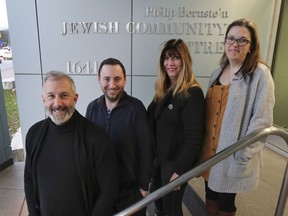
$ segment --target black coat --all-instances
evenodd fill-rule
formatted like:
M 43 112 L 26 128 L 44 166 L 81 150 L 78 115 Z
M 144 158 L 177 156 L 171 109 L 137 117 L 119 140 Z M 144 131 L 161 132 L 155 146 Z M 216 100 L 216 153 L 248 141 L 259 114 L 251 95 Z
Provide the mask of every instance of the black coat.
M 83 203 L 87 216 L 112 215 L 112 209 L 118 193 L 116 156 L 114 149 L 110 142 L 107 134 L 95 124 L 86 119 L 76 111 L 75 111 L 72 117 L 67 123 L 71 125 L 71 120 L 75 125 L 72 127 L 75 128 L 74 135 L 74 146 L 76 170 L 80 180 L 80 190 L 82 191 Z M 52 121 L 48 118 L 37 123 L 30 128 L 26 137 L 26 153 L 27 151 L 24 175 L 24 185 L 28 208 L 30 216 L 37 216 L 41 215 L 39 206 L 41 205 L 38 192 L 42 185 L 38 185 L 37 177 L 38 157 L 41 151 L 49 125 Z M 49 159 L 47 162 L 47 166 L 49 166 Z
M 141 101 L 131 96 L 124 92 L 121 97 L 116 107 L 112 110 L 109 119 L 106 113 L 105 95 L 104 95 L 94 100 L 87 106 L 86 117 L 107 131 L 116 150 L 118 160 L 119 174 L 119 183 L 121 188 L 140 188 L 144 190 L 148 190 L 148 187 L 151 180 L 153 165 L 152 136 L 145 107 Z
M 181 175 L 190 170 L 195 164 L 202 149 L 204 136 L 204 127 L 205 105 L 203 91 L 198 87 L 191 87 L 189 90 L 189 97 L 182 97 L 177 94 L 174 98 L 171 92 L 158 104 L 152 101 L 148 108 L 148 113 L 150 117 L 150 121 L 154 135 L 154 147 L 156 154 L 157 163 L 162 167 L 168 167 L 171 172 Z

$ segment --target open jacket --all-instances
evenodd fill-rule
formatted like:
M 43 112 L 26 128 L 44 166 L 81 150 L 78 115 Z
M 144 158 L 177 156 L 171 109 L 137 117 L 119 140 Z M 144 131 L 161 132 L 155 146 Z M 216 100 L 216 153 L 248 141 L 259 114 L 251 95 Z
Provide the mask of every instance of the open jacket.
M 268 68 L 263 64 L 259 64 L 256 70 L 251 75 L 244 75 L 240 72 L 236 74 L 230 87 L 226 109 L 223 117 L 220 135 L 218 144 L 217 153 L 238 141 L 240 139 L 258 129 L 269 127 L 273 125 L 273 109 L 275 101 L 274 92 L 274 85 L 272 77 Z M 260 169 L 262 162 L 262 156 L 261 151 L 266 140 L 261 140 L 235 153 L 235 154 L 220 162 L 211 168 L 208 185 L 212 190 L 219 192 L 234 193 L 250 191 L 258 186 Z M 222 68 L 218 67 L 212 74 L 209 83 L 209 88 L 220 75 Z
M 103 215 L 112 216 L 112 209 L 116 196 L 118 192 L 116 160 L 115 152 L 111 144 L 107 135 L 103 130 L 93 123 L 86 119 L 75 110 L 75 111 L 71 119 L 75 120 L 76 124 L 74 148 L 78 173 L 80 179 L 82 191 L 84 199 L 87 216 L 94 216 Z M 26 137 L 26 153 L 27 151 L 24 175 L 25 191 L 30 216 L 39 216 L 41 215 L 39 206 L 41 205 L 39 200 L 38 187 L 42 187 L 37 182 L 37 158 L 41 150 L 45 135 L 49 125 L 50 117 L 33 125 L 29 130 Z

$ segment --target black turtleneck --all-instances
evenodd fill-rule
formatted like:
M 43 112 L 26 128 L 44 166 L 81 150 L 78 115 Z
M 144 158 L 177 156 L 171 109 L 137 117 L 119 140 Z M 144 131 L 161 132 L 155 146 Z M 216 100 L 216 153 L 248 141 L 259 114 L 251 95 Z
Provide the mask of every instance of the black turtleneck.
M 61 216 L 66 215 L 73 216 L 86 215 L 83 202 L 84 202 L 80 186 L 80 181 L 75 162 L 75 113 L 70 120 L 62 125 L 56 125 L 50 120 L 46 136 L 45 137 L 41 151 L 38 157 L 37 173 L 38 185 L 42 185 L 39 188 L 40 201 L 41 205 L 40 206 L 41 216 Z

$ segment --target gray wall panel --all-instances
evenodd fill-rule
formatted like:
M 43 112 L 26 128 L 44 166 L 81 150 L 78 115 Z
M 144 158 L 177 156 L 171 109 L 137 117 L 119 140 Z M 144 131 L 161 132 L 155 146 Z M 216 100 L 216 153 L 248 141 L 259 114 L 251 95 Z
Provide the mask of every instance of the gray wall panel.
M 104 58 L 111 57 L 119 58 L 125 66 L 127 71 L 127 82 L 126 91 L 130 94 L 141 99 L 146 106 L 149 104 L 154 94 L 154 84 L 157 72 L 157 65 L 162 43 L 166 40 L 173 38 L 181 38 L 188 43 L 192 55 L 194 71 L 205 93 L 206 92 L 208 79 L 213 69 L 217 66 L 222 53 L 221 46 L 225 31 L 225 25 L 236 19 L 244 17 L 253 19 L 258 27 L 261 40 L 261 52 L 264 59 L 269 59 L 274 48 L 274 41 L 270 41 L 276 33 L 273 25 L 278 19 L 279 1 L 263 0 L 236 1 L 218 0 L 220 1 L 204 0 L 200 1 L 194 0 L 144 0 L 140 1 L 126 0 L 93 0 L 32 1 L 8 0 L 7 4 L 10 34 L 13 51 L 13 60 L 16 77 L 16 84 L 22 133 L 24 138 L 30 126 L 44 117 L 44 111 L 41 99 L 42 77 L 46 72 L 53 69 L 71 73 L 75 80 L 80 97 L 77 106 L 80 112 L 84 115 L 88 102 L 102 94 L 97 81 L 97 70 L 100 63 Z M 160 24 L 167 26 L 191 25 L 193 30 L 176 31 L 153 32 L 153 28 Z M 202 12 L 208 16 L 204 17 L 191 16 Z M 68 28 L 67 34 L 60 34 L 65 32 L 64 23 L 73 28 Z M 126 27 L 130 23 L 137 28 L 131 29 Z M 150 31 L 144 31 L 144 26 L 150 26 Z M 109 25 L 117 26 L 119 28 L 110 28 Z M 88 32 L 89 23 L 92 23 Z
M 14 71 L 16 74 L 39 73 L 41 72 L 40 59 L 38 38 L 36 9 L 35 6 L 35 1 L 31 0 L 21 1 L 23 0 L 10 0 L 6 2 L 8 14 L 9 31 L 13 52 Z

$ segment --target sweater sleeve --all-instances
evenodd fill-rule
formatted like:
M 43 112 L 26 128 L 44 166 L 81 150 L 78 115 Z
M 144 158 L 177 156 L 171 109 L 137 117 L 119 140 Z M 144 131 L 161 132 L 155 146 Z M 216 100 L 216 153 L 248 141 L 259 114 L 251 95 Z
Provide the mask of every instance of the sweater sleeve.
M 254 103 L 252 111 L 252 115 L 251 117 L 249 126 L 246 135 L 249 134 L 258 129 L 267 127 L 271 127 L 273 122 L 273 108 L 275 103 L 274 88 L 274 83 L 272 77 L 267 67 L 265 71 L 264 69 L 260 74 L 260 77 L 258 82 L 254 88 L 256 88 L 255 95 Z
M 24 187 L 26 198 L 27 205 L 29 214 L 29 216 L 40 216 L 40 212 L 37 204 L 34 189 L 34 185 L 32 171 L 31 162 L 32 142 L 30 138 L 31 138 L 31 131 L 28 131 L 26 138 L 26 158 L 24 172 Z
M 190 96 L 186 102 L 181 116 L 184 128 L 184 143 L 181 147 L 177 154 L 175 164 L 175 172 L 180 175 L 184 174 L 186 172 L 191 169 L 197 160 L 201 152 L 203 144 L 204 132 L 204 127 L 205 107 L 204 96 L 200 87 L 194 87 L 189 90 Z
M 274 88 L 274 83 L 271 75 L 269 70 L 265 67 L 264 69 L 258 69 L 259 78 L 255 79 L 257 82 L 253 81 L 251 85 L 254 91 L 249 92 L 255 92 L 253 102 L 253 107 L 251 101 L 249 105 L 251 107 L 251 117 L 247 123 L 248 127 L 244 134 L 245 136 L 253 132 L 258 129 L 263 129 L 272 126 L 273 122 L 273 108 L 275 103 Z M 261 151 L 265 143 L 265 139 L 263 139 L 250 145 L 242 150 L 241 150 L 236 153 L 236 157 L 242 161 L 248 162 L 253 156 Z

